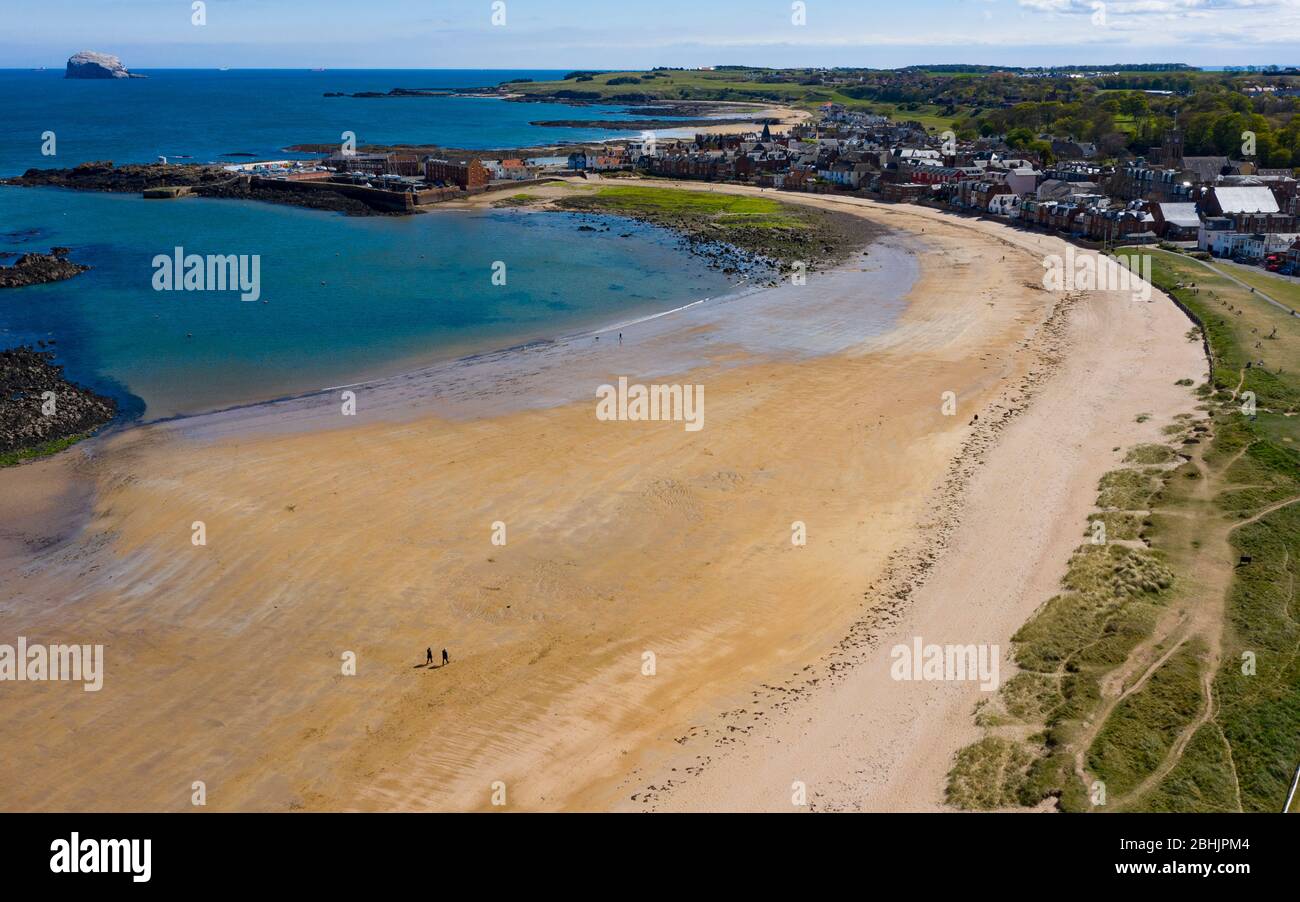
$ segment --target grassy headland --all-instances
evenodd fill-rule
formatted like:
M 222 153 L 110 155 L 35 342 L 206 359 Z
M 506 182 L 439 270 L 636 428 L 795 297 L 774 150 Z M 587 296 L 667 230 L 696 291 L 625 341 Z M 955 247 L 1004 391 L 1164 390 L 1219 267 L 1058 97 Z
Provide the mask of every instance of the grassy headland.
M 786 203 L 769 198 L 664 187 L 619 185 L 563 196 L 554 201 L 556 207 L 563 210 L 621 215 L 678 231 L 696 251 L 718 246 L 734 248 L 746 257 L 766 262 L 779 271 L 789 271 L 795 261 L 801 261 L 811 268 L 836 262 L 871 240 L 876 230 L 862 218 Z
M 779 105 L 810 110 L 828 102 L 840 103 L 855 109 L 867 109 L 903 120 L 917 120 L 930 129 L 941 130 L 952 125 L 952 112 L 944 104 L 928 103 L 902 104 L 883 99 L 867 99 L 815 80 L 820 76 L 812 70 L 774 70 L 744 67 L 727 67 L 714 70 L 663 70 L 590 73 L 572 73 L 564 80 L 545 82 L 517 82 L 501 85 L 502 89 L 531 100 L 553 99 L 566 102 L 621 103 L 637 104 L 664 101 L 706 101 Z

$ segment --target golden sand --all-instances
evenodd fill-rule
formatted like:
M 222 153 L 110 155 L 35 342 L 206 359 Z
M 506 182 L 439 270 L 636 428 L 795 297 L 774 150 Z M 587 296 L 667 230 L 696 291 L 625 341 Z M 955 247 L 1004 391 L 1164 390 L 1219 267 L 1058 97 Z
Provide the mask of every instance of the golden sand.
M 676 761 L 684 735 L 737 706 L 763 684 L 780 683 L 816 664 L 880 598 L 871 590 L 890 556 L 921 544 L 934 529 L 932 501 L 979 412 L 1043 361 L 1031 344 L 1061 298 L 1035 287 L 1042 275 L 1033 237 L 924 210 L 857 206 L 890 227 L 919 234 L 931 249 L 898 329 L 851 352 L 804 361 L 754 359 L 737 366 L 711 365 L 663 380 L 706 385 L 707 428 L 692 434 L 679 423 L 601 422 L 591 401 L 456 421 L 423 416 L 280 434 L 253 431 L 202 442 L 160 427 L 133 429 L 56 460 L 0 472 L 0 494 L 32 473 L 52 473 L 49 506 L 77 479 L 93 489 L 93 515 L 82 533 L 6 567 L 0 635 L 106 644 L 105 689 L 95 694 L 62 684 L 0 686 L 1 809 L 189 809 L 194 781 L 204 782 L 210 810 L 487 809 L 503 783 L 507 810 L 604 809 L 625 802 L 639 784 L 677 780 L 700 754 Z M 713 784 L 683 807 L 759 807 L 714 767 Z M 1102 415 L 1063 392 L 1052 417 L 1068 422 Z M 29 502 L 18 519 L 0 512 L 5 531 L 19 534 L 34 514 Z M 451 653 L 448 667 L 423 667 L 425 647 Z M 793 521 L 806 523 L 807 545 L 791 544 Z M 958 398 L 958 416 L 941 414 L 942 394 Z M 207 546 L 193 546 L 191 525 L 205 523 Z M 506 524 L 506 545 L 491 544 L 495 522 Z M 355 654 L 356 675 L 342 673 L 348 652 Z

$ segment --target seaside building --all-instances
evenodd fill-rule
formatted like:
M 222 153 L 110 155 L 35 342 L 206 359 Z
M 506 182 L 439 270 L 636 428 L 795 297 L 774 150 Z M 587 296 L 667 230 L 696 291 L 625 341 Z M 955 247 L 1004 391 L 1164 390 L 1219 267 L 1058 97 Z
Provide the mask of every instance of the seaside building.
M 1195 241 L 1202 223 L 1195 202 L 1162 202 L 1151 204 L 1155 231 L 1158 236 L 1170 241 Z
M 478 158 L 465 161 L 451 161 L 425 157 L 423 174 L 426 182 L 431 185 L 455 185 L 463 189 L 486 187 L 490 180 L 489 171 Z
M 384 174 L 389 171 L 388 166 L 389 155 L 382 153 L 355 153 L 347 154 L 338 152 L 331 155 L 325 162 L 329 167 L 337 172 L 354 172 L 378 175 Z

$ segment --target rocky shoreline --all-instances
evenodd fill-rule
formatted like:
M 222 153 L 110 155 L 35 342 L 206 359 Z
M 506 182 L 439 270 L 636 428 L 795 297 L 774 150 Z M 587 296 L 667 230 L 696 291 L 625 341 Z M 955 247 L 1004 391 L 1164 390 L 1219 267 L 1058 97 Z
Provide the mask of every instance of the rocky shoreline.
M 743 227 L 721 226 L 709 216 L 677 212 L 616 209 L 602 209 L 598 198 L 588 197 L 559 198 L 546 205 L 548 209 L 605 216 L 614 215 L 665 228 L 679 235 L 683 249 L 706 260 L 712 268 L 757 284 L 774 284 L 785 274 L 792 272 L 797 261 L 805 264 L 809 272 L 831 267 L 845 260 L 877 239 L 886 230 L 864 218 L 843 213 L 793 206 L 804 219 L 801 228 Z
M 0 413 L 0 465 L 12 464 L 24 458 L 51 453 L 88 435 L 112 420 L 117 414 L 117 403 L 69 381 L 62 374 L 63 367 L 53 363 L 55 353 L 24 346 L 0 351 Z
M 332 192 L 297 193 L 277 191 L 253 187 L 246 176 L 229 172 L 219 166 L 199 164 L 128 164 L 118 167 L 111 161 L 92 161 L 67 169 L 28 169 L 23 175 L 0 180 L 0 184 L 27 187 L 51 187 L 117 193 L 140 193 L 153 188 L 189 188 L 194 196 L 254 200 L 339 212 L 359 216 L 392 215 L 387 211 L 376 209 L 360 201 Z
M 8 266 L 0 265 L 0 288 L 14 288 L 37 284 L 42 284 L 65 280 L 89 269 L 89 266 L 71 262 L 65 258 L 71 249 L 64 247 L 54 247 L 49 254 L 29 253 L 19 256 L 13 264 Z

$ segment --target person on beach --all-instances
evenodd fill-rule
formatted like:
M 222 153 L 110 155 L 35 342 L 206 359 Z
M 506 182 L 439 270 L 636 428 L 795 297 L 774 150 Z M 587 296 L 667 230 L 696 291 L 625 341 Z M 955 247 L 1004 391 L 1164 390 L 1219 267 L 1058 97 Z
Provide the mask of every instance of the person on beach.
M 433 657 L 431 647 L 426 647 L 426 665 L 432 665 L 433 661 Z
M 618 342 L 620 346 L 622 345 L 623 341 L 622 332 L 618 333 Z
M 442 663 L 445 667 L 445 665 L 449 664 L 449 656 L 447 650 L 444 648 L 442 651 Z

